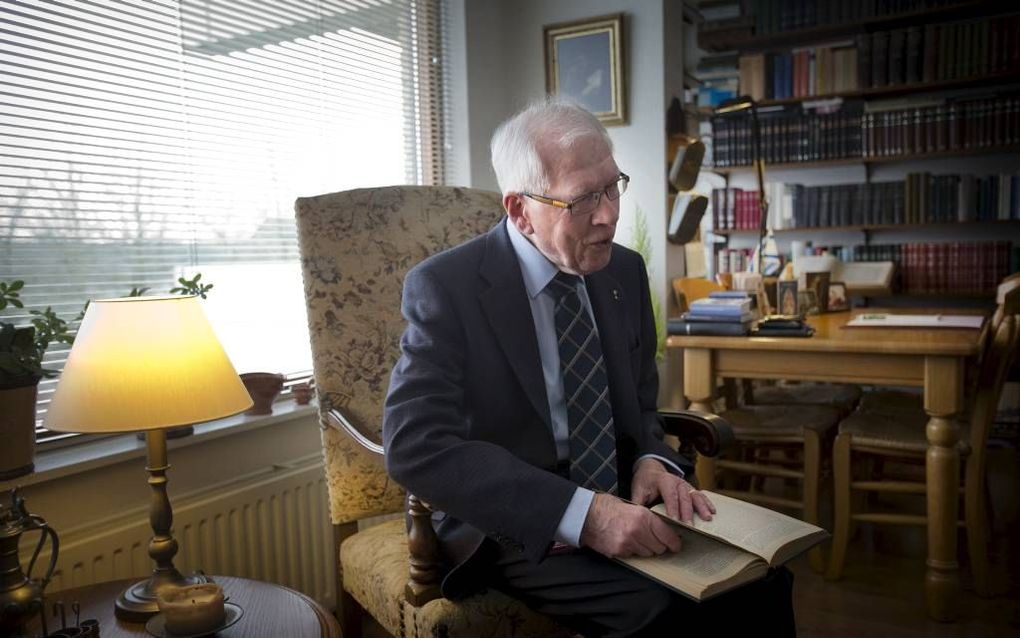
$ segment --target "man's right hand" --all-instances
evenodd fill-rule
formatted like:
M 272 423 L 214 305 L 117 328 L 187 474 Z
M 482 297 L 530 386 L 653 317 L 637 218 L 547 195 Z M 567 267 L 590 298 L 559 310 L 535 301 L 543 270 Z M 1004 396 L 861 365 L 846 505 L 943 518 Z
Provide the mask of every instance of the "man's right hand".
M 631 504 L 609 494 L 597 492 L 588 511 L 580 537 L 580 544 L 609 557 L 651 556 L 680 550 L 681 542 L 679 537 L 668 525 L 647 508 Z

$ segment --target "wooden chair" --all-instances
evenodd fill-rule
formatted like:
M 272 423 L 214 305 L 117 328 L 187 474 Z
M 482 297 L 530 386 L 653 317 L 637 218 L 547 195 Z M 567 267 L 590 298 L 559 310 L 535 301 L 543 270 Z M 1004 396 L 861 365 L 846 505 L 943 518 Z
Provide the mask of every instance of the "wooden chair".
M 455 602 L 440 597 L 439 584 L 444 573 L 427 505 L 406 493 L 385 474 L 381 436 L 383 404 L 392 367 L 397 360 L 404 323 L 400 313 L 400 298 L 405 271 L 426 257 L 486 231 L 503 216 L 499 194 L 463 188 L 407 186 L 356 190 L 300 199 L 295 204 L 313 359 L 338 574 L 337 587 L 346 637 L 360 637 L 362 616 L 367 611 L 392 636 L 432 636 L 551 637 L 572 635 L 548 618 L 535 613 L 521 603 L 494 590 Z M 718 444 L 712 416 L 683 414 L 669 416 L 668 431 L 690 437 L 702 453 L 715 454 Z M 363 521 L 389 515 L 382 524 L 370 525 Z M 410 527 L 405 523 L 404 512 L 410 513 Z
M 835 518 L 832 551 L 826 577 L 833 581 L 841 577 L 853 525 L 857 522 L 916 525 L 927 525 L 927 516 L 867 511 L 867 500 L 861 497 L 868 493 L 926 494 L 926 482 L 917 478 L 886 475 L 894 461 L 919 466 L 924 463 L 928 445 L 925 431 L 928 417 L 916 395 L 885 392 L 866 397 L 857 412 L 842 422 L 834 444 Z M 1020 286 L 1007 280 L 1000 289 L 1000 304 L 989 324 L 987 338 L 979 360 L 976 377 L 969 386 L 968 408 L 960 423 L 961 435 L 958 447 L 964 467 L 961 487 L 965 528 L 976 592 L 982 595 L 992 594 L 987 550 L 986 444 L 1007 373 L 1016 360 L 1020 315 Z M 877 464 L 863 462 L 877 458 Z
M 725 380 L 726 408 L 720 415 L 732 428 L 735 444 L 713 463 L 714 469 L 708 476 L 699 476 L 703 487 L 767 506 L 799 511 L 804 521 L 818 525 L 820 519 L 819 504 L 823 464 L 840 418 L 852 410 L 861 394 L 856 386 L 841 384 L 803 384 L 784 386 L 753 386 L 749 380 L 742 380 L 744 405 L 738 407 L 732 380 Z M 689 303 L 723 287 L 704 279 L 678 278 L 673 280 L 674 293 Z M 764 493 L 764 479 L 772 477 L 800 483 L 799 499 Z M 823 572 L 824 562 L 820 548 L 814 548 L 809 556 L 814 571 Z M 717 470 L 723 480 L 722 487 L 715 487 Z

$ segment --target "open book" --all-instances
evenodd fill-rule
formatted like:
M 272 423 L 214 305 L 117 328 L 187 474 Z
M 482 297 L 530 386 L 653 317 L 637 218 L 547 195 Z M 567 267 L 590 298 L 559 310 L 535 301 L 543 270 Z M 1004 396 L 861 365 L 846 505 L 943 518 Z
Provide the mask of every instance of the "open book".
M 622 563 L 674 590 L 698 601 L 706 599 L 765 576 L 768 568 L 782 564 L 828 538 L 829 533 L 818 527 L 765 508 L 716 493 L 704 491 L 718 511 L 711 521 L 704 521 L 695 514 L 693 523 L 686 524 L 667 516 L 663 505 L 657 505 L 651 509 L 675 527 L 682 540 L 681 551 L 651 557 L 634 557 L 617 559 Z

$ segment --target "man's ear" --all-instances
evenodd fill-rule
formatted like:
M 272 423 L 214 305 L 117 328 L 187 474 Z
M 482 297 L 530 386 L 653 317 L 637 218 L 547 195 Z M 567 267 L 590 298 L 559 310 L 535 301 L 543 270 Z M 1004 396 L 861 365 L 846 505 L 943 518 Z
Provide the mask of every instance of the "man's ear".
M 503 196 L 503 204 L 508 216 L 509 220 L 523 235 L 528 235 L 534 233 L 529 217 L 529 212 L 525 206 L 524 197 L 518 194 L 513 193 L 509 193 Z

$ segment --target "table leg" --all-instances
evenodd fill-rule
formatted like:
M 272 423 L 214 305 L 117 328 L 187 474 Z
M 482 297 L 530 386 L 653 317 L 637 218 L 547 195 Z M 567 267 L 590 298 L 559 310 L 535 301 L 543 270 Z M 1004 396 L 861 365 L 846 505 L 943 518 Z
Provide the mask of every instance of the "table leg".
M 928 444 L 926 459 L 928 537 L 928 554 L 925 590 L 928 613 L 931 618 L 941 621 L 950 621 L 956 618 L 959 589 L 958 563 L 956 559 L 959 473 L 960 460 L 957 448 L 960 430 L 954 417 L 962 410 L 963 360 L 955 357 L 927 357 L 925 363 L 924 398 L 925 411 L 930 417 L 926 429 Z
M 712 362 L 712 351 L 708 349 L 698 349 L 686 348 L 684 352 L 684 393 L 690 403 L 689 410 L 707 413 L 714 412 L 713 404 L 715 388 L 715 377 Z M 710 490 L 715 488 L 715 460 L 699 455 L 696 465 L 696 471 L 699 487 Z

